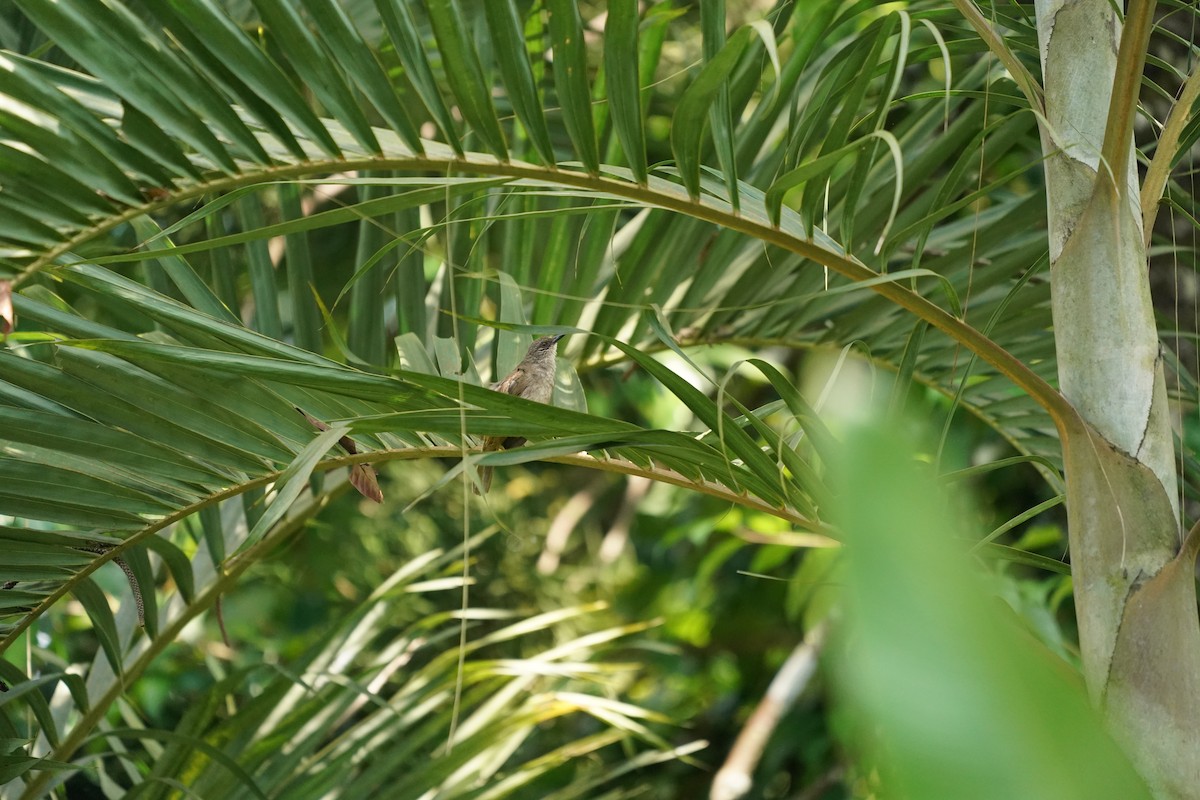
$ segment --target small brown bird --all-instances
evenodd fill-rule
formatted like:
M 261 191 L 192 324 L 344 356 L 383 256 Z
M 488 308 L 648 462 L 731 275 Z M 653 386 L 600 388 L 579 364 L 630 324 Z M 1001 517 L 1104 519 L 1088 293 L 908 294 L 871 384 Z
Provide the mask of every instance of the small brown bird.
M 490 388 L 495 391 L 546 404 L 552 401 L 555 378 L 556 345 L 565 334 L 537 338 L 529 348 L 523 360 L 503 379 Z M 485 452 L 518 447 L 527 441 L 524 437 L 489 436 L 484 438 L 482 448 Z M 490 486 L 492 475 L 492 467 L 482 467 L 478 470 L 482 492 L 486 492 Z

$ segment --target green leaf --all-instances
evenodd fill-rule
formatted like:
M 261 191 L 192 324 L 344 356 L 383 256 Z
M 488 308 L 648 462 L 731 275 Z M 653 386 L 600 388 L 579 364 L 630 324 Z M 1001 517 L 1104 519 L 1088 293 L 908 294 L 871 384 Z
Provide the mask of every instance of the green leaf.
M 416 127 L 398 100 L 397 94 L 372 52 L 343 9 L 333 0 L 303 0 L 303 4 L 321 33 L 330 54 L 340 65 L 344 72 L 406 144 L 417 154 L 423 153 L 423 147 Z
M 740 200 L 738 189 L 737 165 L 734 153 L 734 127 L 731 108 L 729 83 L 720 88 L 714 100 L 709 115 L 714 146 L 720 167 L 725 179 L 727 195 L 735 213 L 739 210 Z M 700 4 L 703 50 L 706 62 L 717 56 L 726 41 L 726 13 L 724 0 L 703 0 Z
M 508 91 L 508 97 L 518 118 L 525 129 L 538 154 L 546 165 L 554 165 L 556 161 L 553 147 L 526 50 L 523 29 L 514 0 L 494 0 L 483 4 L 489 29 L 495 44 L 496 60 Z
M 113 614 L 106 594 L 90 576 L 72 580 L 71 592 L 84 608 L 91 622 L 101 649 L 114 672 L 119 675 L 123 672 L 124 666 L 123 653 Z
M 235 777 L 240 785 L 262 800 L 268 800 L 268 797 L 257 784 L 252 776 L 224 751 L 201 738 L 180 735 L 173 732 L 147 729 L 119 728 L 112 728 L 93 735 L 89 740 L 116 737 L 135 739 L 146 739 L 185 744 L 192 749 L 200 752 L 220 765 Z
M 322 432 L 299 452 L 294 459 L 275 481 L 274 495 L 262 516 L 257 521 L 239 550 L 241 552 L 255 544 L 265 536 L 277 522 L 281 520 L 301 493 L 309 486 L 309 479 L 315 466 L 341 438 L 349 432 L 348 425 L 333 425 L 329 430 Z
M 842 697 L 851 701 L 858 734 L 883 743 L 881 772 L 890 790 L 914 797 L 1058 797 L 1150 797 L 1148 792 L 1091 707 L 1081 680 L 1023 629 L 1014 614 L 996 604 L 985 582 L 952 534 L 960 528 L 929 469 L 912 461 L 912 444 L 874 425 L 859 430 L 850 438 L 840 470 L 843 499 L 839 515 L 847 539 L 846 595 L 856 646 L 839 654 L 839 669 L 846 678 Z M 929 677 L 948 662 L 957 666 L 934 681 Z M 871 503 L 855 502 L 865 488 L 872 494 Z M 991 723 L 981 728 L 976 722 L 985 713 Z
M 304 137 L 327 155 L 336 156 L 340 154 L 336 143 L 290 81 L 270 58 L 251 43 L 243 30 L 210 0 L 198 0 L 184 4 L 154 3 L 145 9 L 162 21 L 189 56 L 195 69 L 210 81 L 226 89 L 295 157 L 306 157 L 305 149 L 296 139 L 288 123 L 294 124 Z
M 729 75 L 737 64 L 753 33 L 752 28 L 741 28 L 732 35 L 718 53 L 707 62 L 681 98 L 672 119 L 671 130 L 671 145 L 681 177 L 690 197 L 695 200 L 700 196 L 700 153 L 703 134 L 712 109 L 716 106 L 721 91 L 726 88 Z
M 282 338 L 282 324 L 279 312 L 279 300 L 275 272 L 266 243 L 259 237 L 247 243 L 246 254 L 254 301 L 255 315 L 255 327 L 267 336 L 278 339 Z M 257 197 L 247 197 L 238 204 L 239 218 L 244 231 L 256 231 L 264 226 L 264 216 Z
M 582 24 L 577 3 L 572 0 L 545 0 L 549 14 L 549 30 L 554 51 L 553 68 L 556 90 L 564 123 L 574 145 L 577 156 L 589 173 L 597 174 L 599 170 L 599 158 L 591 106 L 591 94 L 588 83 L 587 58 Z
M 303 83 L 355 138 L 362 147 L 371 152 L 381 153 L 381 147 L 361 108 L 355 101 L 355 94 L 344 80 L 342 72 L 334 63 L 327 45 L 319 38 L 313 35 L 289 0 L 253 0 L 255 6 L 272 35 L 272 41 L 287 55 L 291 68 Z
M 375 0 L 375 6 L 391 38 L 394 51 L 404 67 L 406 75 L 448 143 L 459 157 L 463 154 L 458 128 L 446 106 L 429 64 L 408 3 L 396 3 L 391 0 Z
M 291 315 L 292 332 L 297 346 L 319 353 L 323 350 L 321 331 L 321 317 L 314 300 L 316 289 L 311 254 L 306 233 L 297 232 L 286 236 L 286 265 Z M 298 220 L 304 216 L 298 188 L 293 184 L 285 184 L 279 187 L 280 211 L 284 220 Z
M 507 160 L 508 148 L 504 135 L 500 128 L 478 57 L 467 35 L 468 28 L 454 0 L 425 0 L 429 17 L 444 65 L 446 77 L 464 118 L 475 130 L 493 153 L 502 160 Z
M 604 36 L 604 60 L 607 94 L 615 130 L 625 154 L 625 158 L 638 182 L 644 184 L 647 180 L 646 149 L 640 95 L 639 63 L 629 55 L 638 52 L 638 0 L 613 0 L 609 4 Z
M 269 160 L 263 149 L 223 100 L 166 49 L 147 45 L 153 37 L 134 15 L 121 6 L 103 6 L 72 0 L 51 4 L 18 0 L 22 10 L 88 69 L 115 89 L 121 97 L 169 127 L 171 131 L 230 173 L 238 171 L 234 160 L 208 126 L 213 124 L 234 140 L 244 152 L 242 156 L 262 162 Z M 167 85 L 180 88 L 181 92 L 175 95 L 166 89 Z M 156 76 L 168 83 L 144 79 L 148 75 Z
M 730 455 L 743 460 L 749 470 L 763 483 L 759 488 L 764 491 L 762 499 L 774 504 L 781 504 L 784 498 L 773 484 L 777 483 L 777 469 L 773 460 L 711 400 L 692 386 L 684 379 L 654 359 L 617 340 L 610 342 L 636 362 L 684 403 L 710 429 L 721 433 L 721 447 L 728 450 Z M 732 473 L 714 478 L 733 477 Z
M 184 602 L 189 604 L 194 601 L 195 593 L 193 570 L 191 562 L 182 550 L 161 535 L 147 537 L 143 540 L 147 549 L 162 558 L 175 583 Z M 150 584 L 150 591 L 153 591 L 153 584 Z
M 0 677 L 9 688 L 0 694 L 0 707 L 14 701 L 23 700 L 28 706 L 36 719 L 41 732 L 52 747 L 58 747 L 60 735 L 53 714 L 41 688 L 67 678 L 65 673 L 51 673 L 29 678 L 18 667 L 6 660 L 0 658 Z
M 388 234 L 372 219 L 364 219 L 359 225 L 355 264 L 360 265 L 373 260 L 371 267 L 356 271 L 351 289 L 349 326 L 347 334 L 347 346 L 364 364 L 383 365 L 385 361 L 384 305 L 387 298 L 385 288 L 391 265 L 384 260 L 371 258 L 388 244 Z M 365 204 L 388 196 L 385 187 L 364 186 L 361 192 Z
M 177 255 L 165 254 L 149 264 L 150 269 L 161 268 L 174 283 L 188 303 L 200 311 L 214 317 L 228 321 L 237 321 L 237 317 L 222 303 L 185 260 Z M 162 234 L 163 230 L 147 216 L 139 216 L 130 221 L 131 226 L 144 243 L 147 252 L 171 250 L 175 245 Z

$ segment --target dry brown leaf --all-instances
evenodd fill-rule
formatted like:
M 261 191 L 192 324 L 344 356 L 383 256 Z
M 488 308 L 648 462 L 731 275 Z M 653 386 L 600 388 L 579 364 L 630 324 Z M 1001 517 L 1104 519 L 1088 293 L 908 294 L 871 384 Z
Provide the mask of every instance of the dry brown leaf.
M 15 326 L 15 314 L 12 302 L 12 281 L 7 279 L 5 280 L 0 280 L 0 337 L 6 339 L 8 334 L 14 330 Z
M 349 478 L 349 483 L 365 497 L 377 503 L 382 503 L 384 497 L 378 484 L 376 472 L 370 464 L 356 464 L 351 467 Z

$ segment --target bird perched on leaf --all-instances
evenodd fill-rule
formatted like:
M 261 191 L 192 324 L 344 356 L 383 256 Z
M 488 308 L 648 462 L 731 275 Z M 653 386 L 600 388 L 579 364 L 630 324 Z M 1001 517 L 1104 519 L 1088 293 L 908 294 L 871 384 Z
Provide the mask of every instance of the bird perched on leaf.
M 532 343 L 522 361 L 504 378 L 492 386 L 492 390 L 548 405 L 552 399 L 555 379 L 556 353 L 557 342 L 566 334 L 540 337 Z M 486 452 L 517 447 L 525 443 L 526 438 L 517 436 L 489 436 L 484 438 L 482 450 Z M 493 471 L 491 467 L 482 467 L 478 470 L 482 492 L 486 492 L 490 486 Z M 481 493 L 478 488 L 475 493 Z

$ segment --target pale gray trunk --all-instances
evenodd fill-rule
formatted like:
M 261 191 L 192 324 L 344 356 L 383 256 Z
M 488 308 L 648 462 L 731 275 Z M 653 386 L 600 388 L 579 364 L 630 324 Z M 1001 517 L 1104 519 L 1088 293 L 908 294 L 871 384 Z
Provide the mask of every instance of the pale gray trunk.
M 1191 557 L 1183 557 L 1172 440 L 1162 365 L 1150 296 L 1134 160 L 1117 176 L 1101 158 L 1116 67 L 1121 22 L 1108 0 L 1040 0 L 1036 3 L 1046 111 L 1042 134 L 1047 181 L 1053 309 L 1060 387 L 1084 421 L 1069 425 L 1064 440 L 1071 552 L 1084 674 L 1093 700 L 1104 710 L 1112 730 L 1162 798 L 1200 797 L 1200 626 L 1197 621 Z

